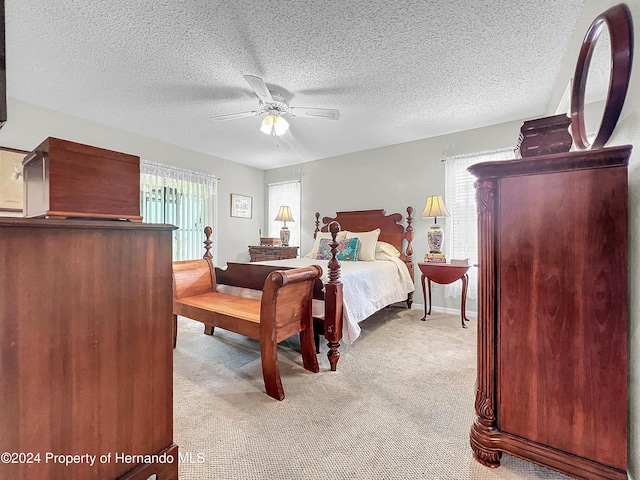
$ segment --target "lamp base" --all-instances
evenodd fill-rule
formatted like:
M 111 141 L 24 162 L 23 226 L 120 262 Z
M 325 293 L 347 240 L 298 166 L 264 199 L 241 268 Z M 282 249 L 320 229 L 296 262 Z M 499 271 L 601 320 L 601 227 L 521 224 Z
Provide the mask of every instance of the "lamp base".
M 434 224 L 429 228 L 428 233 L 428 242 L 430 250 L 430 253 L 435 253 L 440 254 L 441 252 L 443 241 L 443 232 L 440 225 Z
M 280 235 L 281 243 L 282 246 L 287 246 L 289 245 L 290 235 L 290 231 L 288 227 L 284 226 L 283 226 L 280 231 Z

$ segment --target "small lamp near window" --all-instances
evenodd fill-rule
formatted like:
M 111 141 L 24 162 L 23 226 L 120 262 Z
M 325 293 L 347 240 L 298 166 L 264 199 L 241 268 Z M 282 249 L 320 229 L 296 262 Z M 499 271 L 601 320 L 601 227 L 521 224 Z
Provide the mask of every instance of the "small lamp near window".
M 284 224 L 280 232 L 280 237 L 282 246 L 288 246 L 290 237 L 290 231 L 286 224 L 287 221 L 293 222 L 294 220 L 289 206 L 281 206 L 277 215 L 274 221 L 283 221 Z
M 441 228 L 437 223 L 437 217 L 448 217 L 450 215 L 445 206 L 441 195 L 437 195 L 427 197 L 427 202 L 421 218 L 434 217 L 434 224 L 428 229 L 428 242 L 430 250 L 430 253 L 440 254 L 441 252 L 443 241 L 443 232 Z

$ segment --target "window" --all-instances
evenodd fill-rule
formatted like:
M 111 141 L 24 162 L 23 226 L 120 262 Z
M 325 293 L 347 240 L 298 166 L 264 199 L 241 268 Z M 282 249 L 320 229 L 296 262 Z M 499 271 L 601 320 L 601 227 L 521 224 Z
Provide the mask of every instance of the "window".
M 471 264 L 477 264 L 477 217 L 475 184 L 475 177 L 467 172 L 467 168 L 473 164 L 487 161 L 511 159 L 515 157 L 513 149 L 503 149 L 489 152 L 453 157 L 445 159 L 445 204 L 451 216 L 447 221 L 445 227 L 445 251 L 447 259 L 462 259 L 469 258 Z M 469 277 L 468 298 L 477 299 L 477 268 L 471 268 L 468 273 Z M 461 281 L 445 286 L 445 297 L 456 297 L 461 295 L 462 289 Z
M 290 235 L 289 246 L 300 246 L 300 215 L 301 211 L 300 190 L 300 181 L 291 181 L 267 185 L 268 193 L 268 237 L 280 238 L 280 230 L 283 226 L 283 222 L 274 220 L 278 213 L 280 206 L 289 206 L 294 220 L 286 225 L 290 230 Z
M 197 259 L 203 256 L 204 226 L 213 225 L 216 187 L 216 178 L 212 175 L 180 169 L 144 161 L 141 161 L 141 213 L 145 222 L 173 224 L 179 228 L 173 232 L 173 261 L 182 260 Z

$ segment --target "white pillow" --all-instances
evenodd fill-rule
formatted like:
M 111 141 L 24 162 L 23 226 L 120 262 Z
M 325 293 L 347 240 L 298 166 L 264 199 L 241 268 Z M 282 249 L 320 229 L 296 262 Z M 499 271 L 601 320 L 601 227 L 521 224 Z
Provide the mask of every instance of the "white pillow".
M 385 254 L 388 256 L 397 258 L 401 256 L 401 254 L 396 248 L 396 247 L 386 242 L 377 241 L 376 244 L 376 259 L 378 259 L 378 254 L 381 253 Z
M 319 247 L 320 240 L 324 238 L 331 239 L 331 232 L 317 232 L 314 244 L 312 250 L 308 254 L 303 257 L 308 258 L 316 259 Z M 344 240 L 347 232 L 345 231 L 338 231 L 336 238 L 337 241 Z
M 375 254 L 375 260 L 378 261 L 383 261 L 390 260 L 391 257 L 385 253 L 381 251 L 376 251 Z
M 380 232 L 379 228 L 369 232 L 354 232 L 346 231 L 346 238 L 359 238 L 361 245 L 358 260 L 363 261 L 375 261 L 375 255 L 376 245 Z

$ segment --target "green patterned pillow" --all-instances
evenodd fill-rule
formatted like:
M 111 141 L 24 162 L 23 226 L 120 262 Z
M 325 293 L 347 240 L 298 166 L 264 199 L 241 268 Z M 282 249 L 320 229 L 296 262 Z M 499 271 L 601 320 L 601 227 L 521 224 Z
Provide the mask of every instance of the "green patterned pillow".
M 337 254 L 336 256 L 339 261 L 357 261 L 360 248 L 360 240 L 355 237 L 345 240 L 338 241 Z M 321 260 L 331 260 L 331 239 L 321 239 L 320 242 L 316 259 Z

